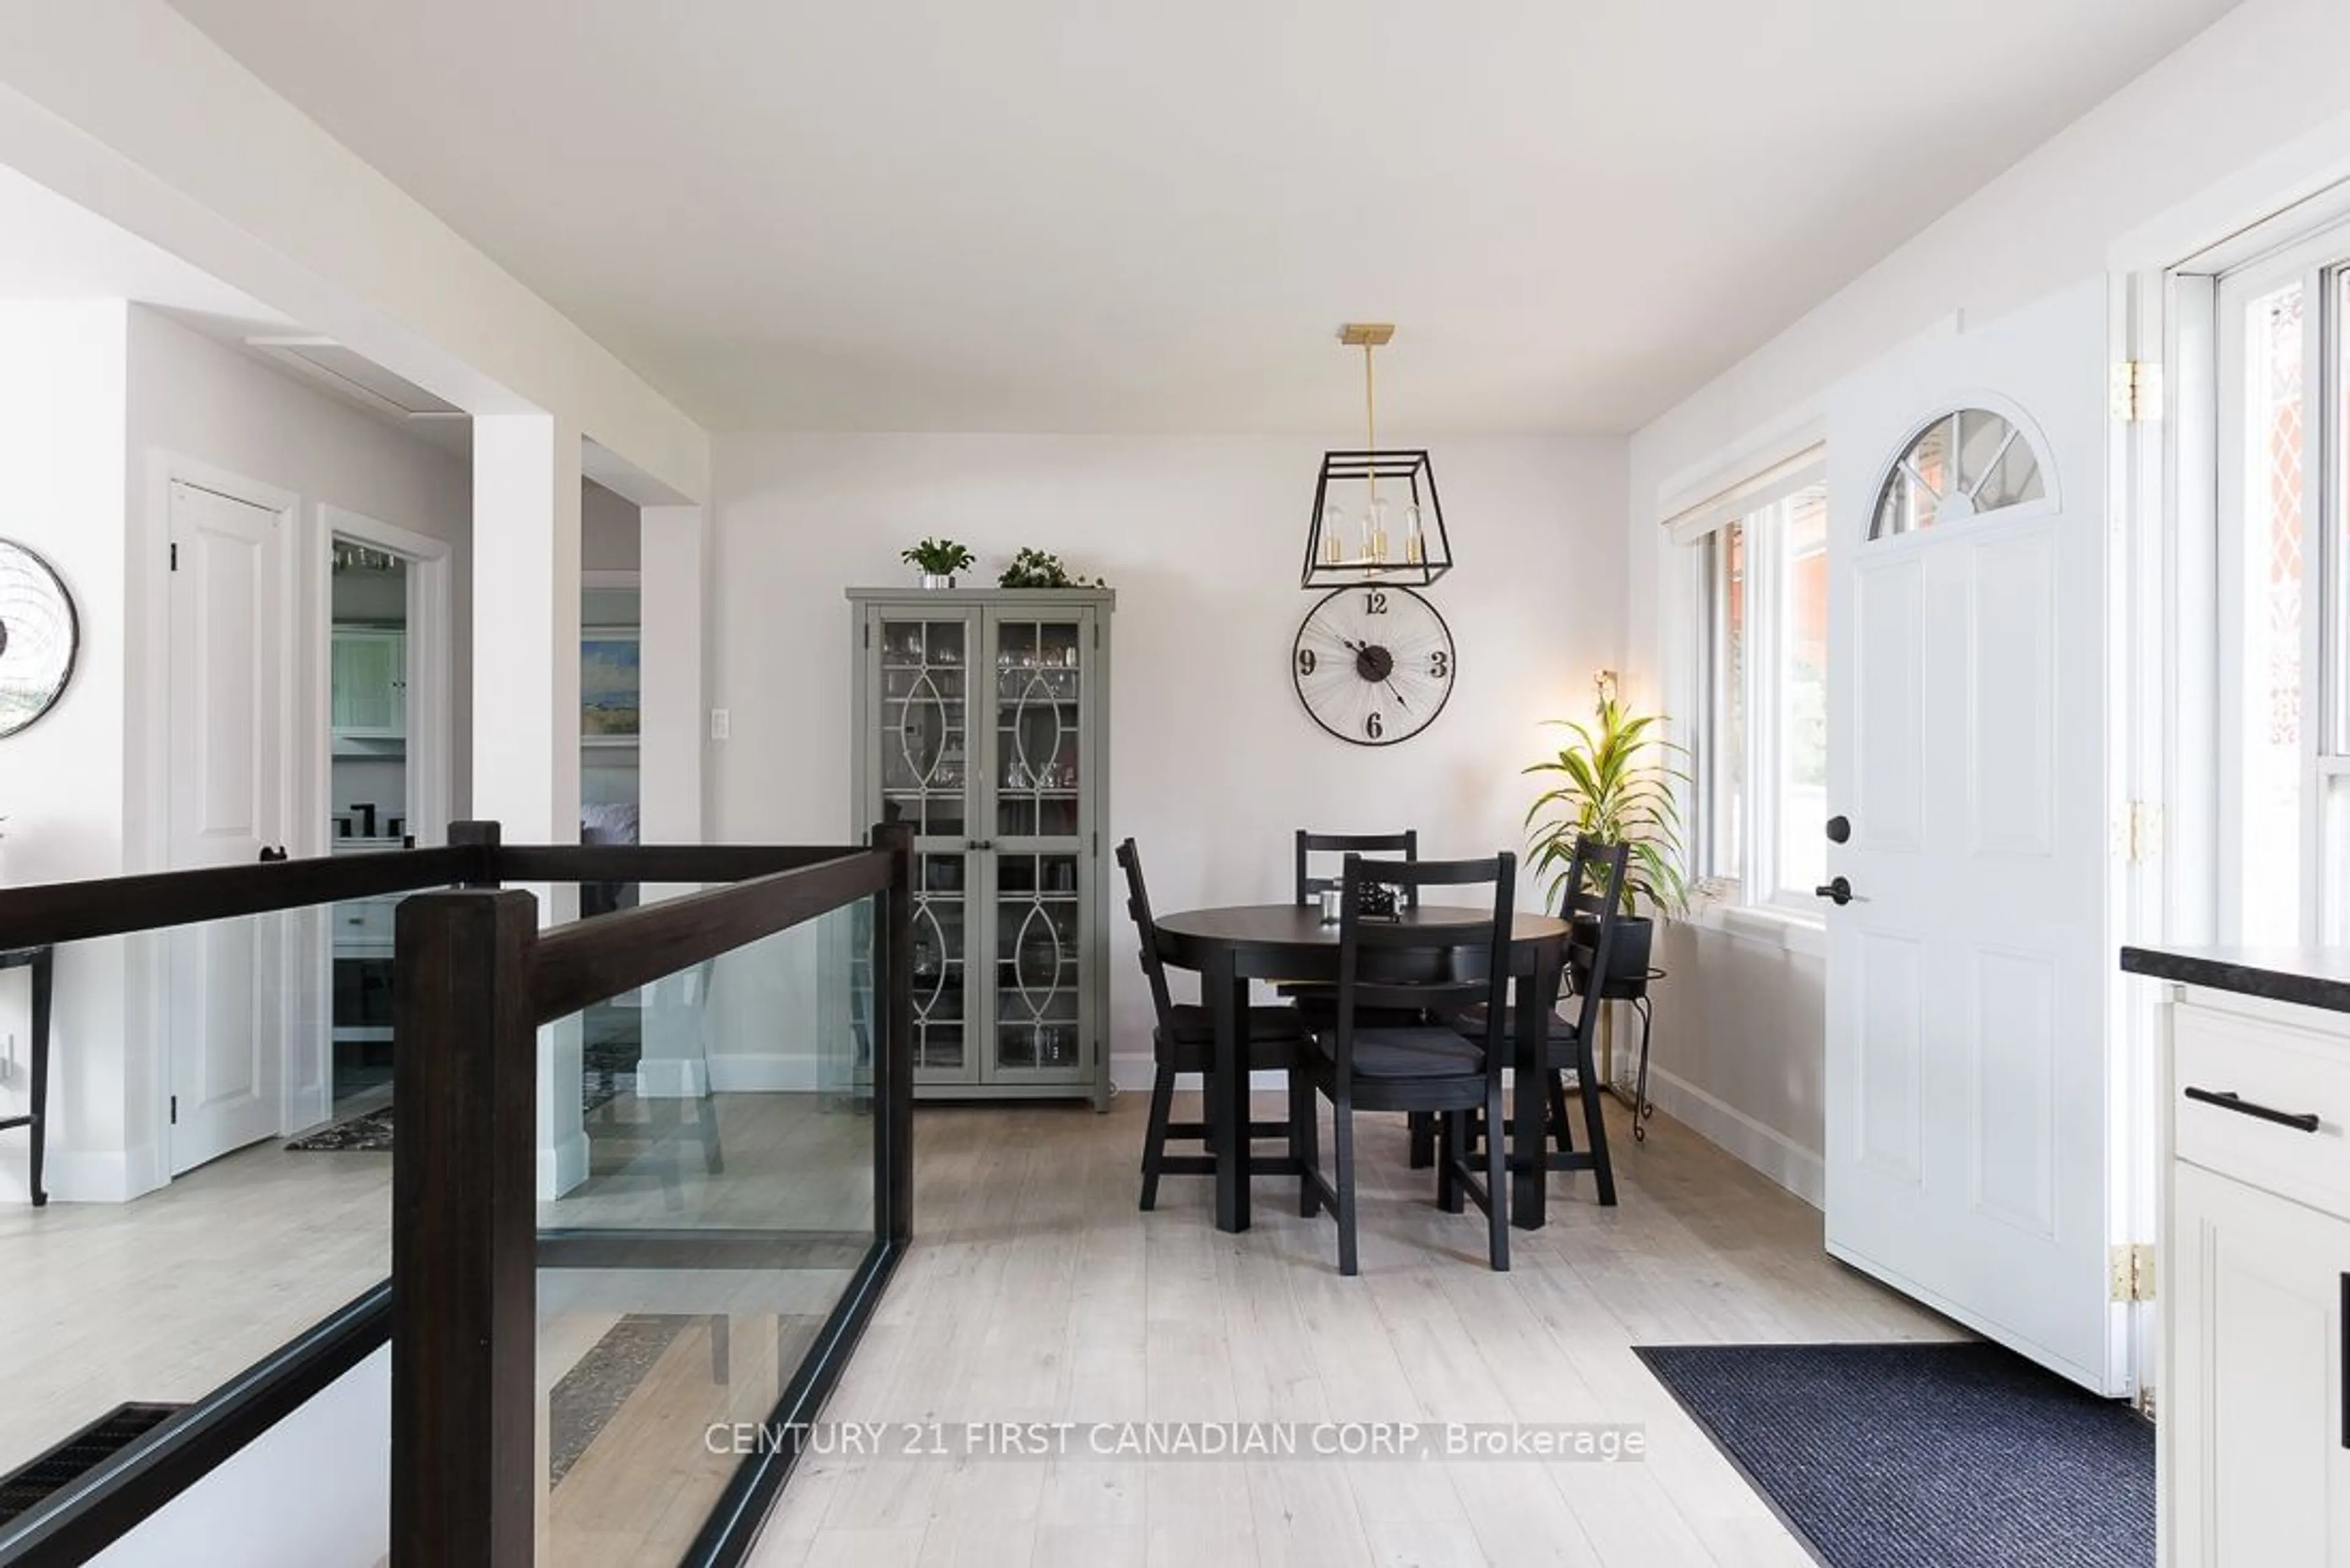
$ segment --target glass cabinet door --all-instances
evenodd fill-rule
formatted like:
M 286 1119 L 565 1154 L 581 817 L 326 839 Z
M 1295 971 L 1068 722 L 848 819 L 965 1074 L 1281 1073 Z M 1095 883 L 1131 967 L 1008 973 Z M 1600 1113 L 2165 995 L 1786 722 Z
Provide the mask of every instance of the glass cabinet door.
M 1095 737 L 1087 732 L 1087 682 L 1092 679 L 1090 624 L 1087 615 L 1031 616 L 1003 609 L 993 618 L 992 821 L 991 955 L 995 970 L 990 1033 L 991 1070 L 1013 1075 L 1075 1075 L 1085 1064 L 1087 1026 L 1083 919 L 1092 872 L 1087 847 L 1086 771 L 1094 763 Z
M 969 847 L 978 765 L 968 721 L 977 618 L 957 612 L 918 619 L 880 618 L 874 635 L 879 647 L 879 771 L 884 815 L 914 829 L 916 893 L 912 945 L 914 1064 L 924 1079 L 951 1081 L 975 1077 L 972 962 L 975 930 Z

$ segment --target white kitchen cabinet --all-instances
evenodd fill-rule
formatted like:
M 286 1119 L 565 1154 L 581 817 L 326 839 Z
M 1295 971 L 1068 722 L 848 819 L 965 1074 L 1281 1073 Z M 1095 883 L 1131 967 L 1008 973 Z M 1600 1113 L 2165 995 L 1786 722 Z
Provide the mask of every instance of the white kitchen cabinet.
M 334 738 L 372 740 L 402 739 L 405 733 L 407 669 L 405 631 L 395 628 L 336 626 L 330 636 L 330 726 Z
M 2345 1312 L 2350 1306 L 2350 1014 L 2230 992 L 2192 987 L 2173 991 L 2167 1032 L 2167 1199 L 2159 1294 L 2163 1370 L 2158 1386 L 2164 1563 L 2173 1568 L 2244 1568 L 2256 1564 L 2350 1568 L 2350 1355 L 2345 1355 Z
M 2173 1563 L 2184 1568 L 2234 1568 L 2247 1564 L 2350 1565 L 2350 1449 L 2346 1449 L 2343 1306 L 2350 1283 L 2350 1222 L 2192 1166 L 2181 1164 L 2174 1179 L 2168 1300 L 2176 1351 L 2159 1415 L 2170 1436 Z

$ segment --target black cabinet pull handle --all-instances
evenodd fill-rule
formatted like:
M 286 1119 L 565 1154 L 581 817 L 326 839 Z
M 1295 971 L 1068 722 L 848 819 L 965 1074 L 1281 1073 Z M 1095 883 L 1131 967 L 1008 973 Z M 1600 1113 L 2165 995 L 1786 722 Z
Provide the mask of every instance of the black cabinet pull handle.
M 2183 1091 L 2185 1098 L 2308 1133 L 2319 1131 L 2322 1120 L 2316 1113 L 2292 1113 L 2244 1100 L 2233 1091 L 2216 1091 L 2189 1085 Z
M 2340 1275 L 2342 1320 L 2340 1328 L 2337 1332 L 2337 1352 L 2343 1368 L 2341 1442 L 2345 1449 L 2350 1449 L 2350 1271 Z

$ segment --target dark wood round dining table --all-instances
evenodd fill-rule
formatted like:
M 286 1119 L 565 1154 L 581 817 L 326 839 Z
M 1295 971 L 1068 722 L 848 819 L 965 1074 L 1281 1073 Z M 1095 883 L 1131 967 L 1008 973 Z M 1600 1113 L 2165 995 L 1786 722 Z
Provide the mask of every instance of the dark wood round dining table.
M 1338 972 L 1340 929 L 1310 906 L 1272 904 L 1201 909 L 1156 917 L 1161 959 L 1171 966 L 1197 971 L 1201 976 L 1201 1002 L 1211 1010 L 1215 1027 L 1215 1063 L 1208 1119 L 1214 1132 L 1216 1222 L 1225 1231 L 1245 1231 L 1250 1222 L 1245 1140 L 1231 1136 L 1248 1123 L 1248 1063 L 1239 1022 L 1246 1018 L 1253 981 L 1336 983 Z M 1548 914 L 1513 914 L 1510 948 L 1515 1036 L 1510 1212 L 1513 1225 L 1533 1230 L 1545 1223 L 1546 1171 L 1544 1159 L 1545 1020 L 1559 997 L 1570 927 Z M 1399 912 L 1400 923 L 1438 932 L 1448 925 L 1463 928 L 1464 949 L 1474 944 L 1466 929 L 1492 918 L 1491 909 L 1426 905 Z

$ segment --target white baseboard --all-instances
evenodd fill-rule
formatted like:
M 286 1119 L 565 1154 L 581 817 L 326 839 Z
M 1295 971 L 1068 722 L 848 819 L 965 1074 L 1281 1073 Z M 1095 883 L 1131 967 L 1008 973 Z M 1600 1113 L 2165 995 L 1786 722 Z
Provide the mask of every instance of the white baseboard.
M 707 1062 L 708 1086 L 711 1093 L 748 1092 L 813 1092 L 818 1088 L 818 1064 L 815 1055 L 751 1054 L 712 1055 Z
M 45 1151 L 44 1184 L 52 1201 L 123 1203 L 169 1184 L 168 1165 L 159 1146 L 150 1144 L 118 1151 L 78 1151 L 52 1147 Z M 28 1157 L 21 1157 L 8 1168 L 0 1189 L 7 1200 L 23 1201 L 28 1198 Z
M 542 1201 L 559 1198 L 585 1180 L 589 1169 L 589 1142 L 584 1131 L 576 1128 L 557 1138 L 552 1147 L 542 1147 L 538 1153 L 537 1172 L 538 1197 Z
M 1652 1096 L 1658 1107 L 1816 1208 L 1825 1207 L 1825 1164 L 1821 1153 L 1805 1148 L 1781 1133 L 1659 1066 L 1651 1070 Z
M 647 1055 L 638 1062 L 636 1095 L 644 1099 L 676 1098 L 699 1098 L 710 1092 L 712 1079 L 708 1065 L 702 1059 L 654 1058 Z

